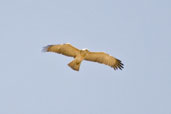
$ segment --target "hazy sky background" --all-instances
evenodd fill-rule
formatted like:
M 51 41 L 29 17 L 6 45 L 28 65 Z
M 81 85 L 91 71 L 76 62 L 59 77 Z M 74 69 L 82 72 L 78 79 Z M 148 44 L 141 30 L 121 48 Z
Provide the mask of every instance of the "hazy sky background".
M 0 114 L 171 114 L 171 37 L 171 0 L 79 0 L 1 0 L 0 3 Z M 115 71 L 111 68 L 107 66 L 91 62 L 83 61 L 79 72 L 74 71 L 66 65 L 73 59 L 58 54 L 41 52 L 42 47 L 51 44 L 59 44 L 68 42 L 80 49 L 87 48 L 91 51 L 104 51 L 120 59 L 125 65 L 124 71 Z

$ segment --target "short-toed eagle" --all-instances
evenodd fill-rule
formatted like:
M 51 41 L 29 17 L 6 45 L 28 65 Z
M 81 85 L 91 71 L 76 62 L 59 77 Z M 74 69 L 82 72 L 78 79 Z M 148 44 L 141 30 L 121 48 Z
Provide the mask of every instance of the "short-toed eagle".
M 117 70 L 119 68 L 121 71 L 123 67 L 123 66 L 122 62 L 118 59 L 117 59 L 114 57 L 113 57 L 106 53 L 102 52 L 90 52 L 89 50 L 85 49 L 80 50 L 72 46 L 71 44 L 67 43 L 66 44 L 52 45 L 45 46 L 43 49 L 44 52 L 53 52 L 65 55 L 71 57 L 75 58 L 74 59 L 74 60 L 68 64 L 73 70 L 79 71 L 80 65 L 83 60 L 92 61 L 92 62 L 96 62 L 107 65 L 113 68 L 115 69 L 113 70 Z

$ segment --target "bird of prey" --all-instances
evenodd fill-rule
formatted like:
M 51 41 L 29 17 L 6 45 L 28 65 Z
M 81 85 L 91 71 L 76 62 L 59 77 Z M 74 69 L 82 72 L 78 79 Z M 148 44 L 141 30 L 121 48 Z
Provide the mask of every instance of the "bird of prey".
M 89 50 L 85 49 L 80 50 L 76 48 L 70 44 L 68 43 L 64 43 L 66 44 L 51 45 L 45 46 L 43 49 L 44 52 L 52 52 L 62 54 L 66 56 L 72 57 L 75 59 L 69 63 L 68 66 L 72 68 L 73 70 L 78 71 L 79 71 L 80 65 L 83 60 L 92 61 L 92 62 L 96 62 L 107 65 L 111 67 L 115 70 L 120 69 L 121 71 L 123 67 L 123 63 L 118 59 L 109 55 L 109 54 L 102 52 L 90 52 Z

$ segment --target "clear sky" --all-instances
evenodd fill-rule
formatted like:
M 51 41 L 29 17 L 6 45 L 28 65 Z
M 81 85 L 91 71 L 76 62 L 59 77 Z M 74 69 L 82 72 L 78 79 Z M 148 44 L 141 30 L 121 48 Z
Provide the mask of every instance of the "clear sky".
M 0 3 L 0 114 L 171 114 L 171 36 L 171 0 L 1 0 Z M 68 42 L 80 49 L 87 48 L 91 51 L 103 51 L 108 53 L 121 60 L 126 65 L 123 71 L 115 71 L 110 67 L 100 64 L 84 61 L 82 64 L 79 72 L 74 71 L 66 65 L 74 59 L 62 55 L 51 53 L 41 53 L 42 47 L 51 44 L 60 44 Z

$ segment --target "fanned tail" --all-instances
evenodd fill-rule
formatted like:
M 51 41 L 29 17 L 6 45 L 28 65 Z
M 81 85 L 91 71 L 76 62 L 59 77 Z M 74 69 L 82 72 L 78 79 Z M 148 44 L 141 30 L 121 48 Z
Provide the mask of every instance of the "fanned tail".
M 81 61 L 74 60 L 67 65 L 72 68 L 74 70 L 79 71 L 80 65 L 81 65 Z

